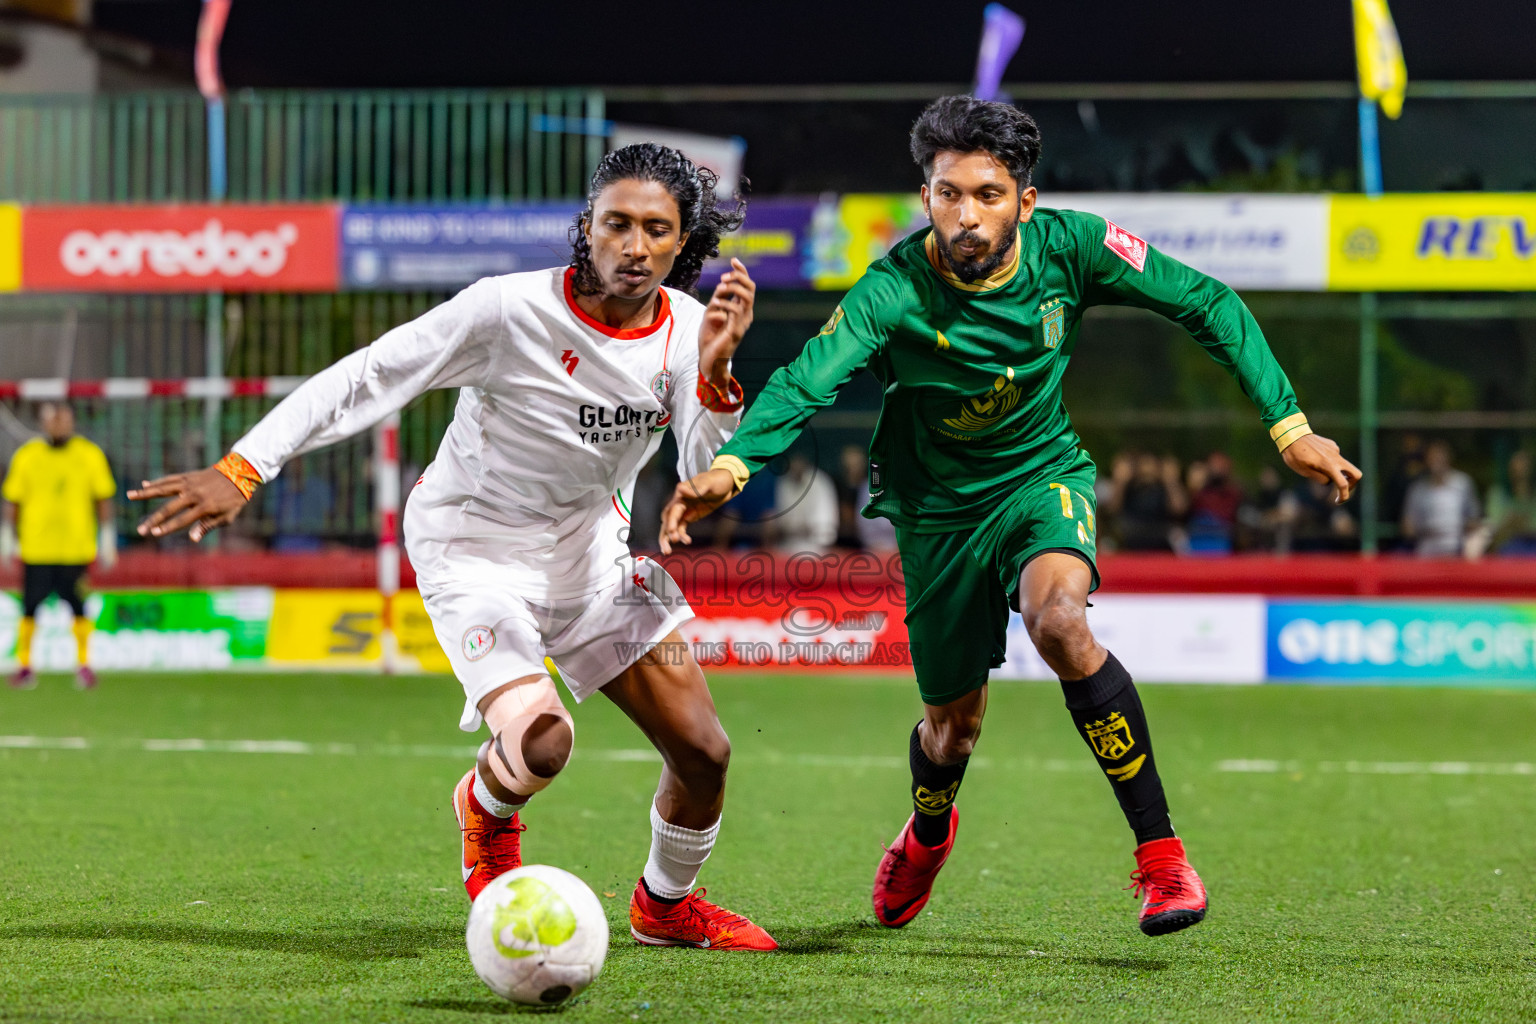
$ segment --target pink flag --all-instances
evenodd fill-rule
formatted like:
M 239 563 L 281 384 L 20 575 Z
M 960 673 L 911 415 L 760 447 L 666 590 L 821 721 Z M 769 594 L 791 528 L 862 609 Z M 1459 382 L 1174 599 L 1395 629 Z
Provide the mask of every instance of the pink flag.
M 221 98 L 225 91 L 219 68 L 219 48 L 231 7 L 231 0 L 204 0 L 197 29 L 194 61 L 195 73 L 199 91 L 207 100 Z

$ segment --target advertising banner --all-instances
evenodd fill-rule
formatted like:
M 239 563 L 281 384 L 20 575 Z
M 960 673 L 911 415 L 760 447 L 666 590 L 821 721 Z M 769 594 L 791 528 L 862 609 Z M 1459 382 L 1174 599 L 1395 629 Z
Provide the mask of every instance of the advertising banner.
M 1248 595 L 1095 595 L 1087 615 L 1095 637 L 1128 667 L 1136 679 L 1147 682 L 1261 683 L 1264 679 L 1265 598 Z M 1037 655 L 1020 616 L 1012 614 L 1008 631 L 1006 664 L 992 674 L 999 679 L 1056 679 L 1055 675 Z
M 21 226 L 22 208 L 16 205 L 0 203 L 0 292 L 15 291 L 21 287 Z
M 1318 195 L 1222 195 L 1096 194 L 1043 193 L 1040 206 L 1086 211 L 1102 216 L 1142 238 L 1154 248 L 1237 289 L 1304 291 L 1321 291 L 1327 287 L 1326 243 L 1329 225 L 1329 197 Z
M 1326 250 L 1329 220 L 1329 196 L 1108 194 L 1102 193 L 1049 193 L 1039 196 L 1040 207 L 1079 210 L 1107 217 L 1165 253 L 1238 289 L 1324 290 L 1328 280 Z M 838 199 L 835 214 L 825 211 L 816 216 L 807 275 L 817 289 L 840 290 L 851 287 L 870 263 L 886 254 L 899 240 L 928 225 L 918 193 L 904 194 L 848 194 Z
M 699 288 L 701 296 L 707 295 L 734 257 L 744 262 L 756 285 L 762 288 L 805 288 L 814 271 L 812 224 L 818 205 L 812 198 L 754 198 L 748 205 L 744 227 L 722 237 L 719 258 L 706 264 Z
M 279 667 L 357 668 L 376 665 L 382 658 L 380 639 L 383 625 L 383 597 L 374 589 L 283 589 L 275 592 L 267 644 L 267 663 Z M 392 606 L 398 650 L 408 666 L 412 660 L 424 671 L 447 672 L 451 668 L 436 639 L 418 591 L 408 590 L 397 593 Z
M 1266 645 L 1267 676 L 1280 680 L 1447 683 L 1469 685 L 1536 687 L 1536 604 L 1479 602 L 1431 602 L 1382 600 L 1354 602 L 1270 601 Z
M 1456 193 L 1386 195 L 1376 198 L 1353 195 L 1332 196 L 1328 250 L 1330 290 L 1385 291 L 1536 290 L 1536 194 Z
M 30 290 L 121 291 L 331 291 L 337 288 L 337 206 L 311 205 L 211 205 L 26 207 L 23 216 L 23 285 Z
M 209 669 L 258 666 L 265 656 L 267 630 L 273 607 L 273 592 L 267 588 L 237 588 L 228 590 L 113 592 L 91 594 L 86 601 L 86 612 L 96 627 L 89 640 L 90 661 L 96 669 Z M 76 649 L 71 627 L 73 619 L 68 606 L 53 597 L 38 610 L 32 652 L 34 666 L 41 671 L 72 671 L 76 665 Z M 0 650 L 14 658 L 21 604 L 12 594 L 0 595 Z
M 568 265 L 571 249 L 569 234 L 575 216 L 584 206 L 577 202 L 555 202 L 488 207 L 481 205 L 418 206 L 412 205 L 346 206 L 341 213 L 341 256 L 344 287 L 350 289 L 459 288 L 484 277 Z

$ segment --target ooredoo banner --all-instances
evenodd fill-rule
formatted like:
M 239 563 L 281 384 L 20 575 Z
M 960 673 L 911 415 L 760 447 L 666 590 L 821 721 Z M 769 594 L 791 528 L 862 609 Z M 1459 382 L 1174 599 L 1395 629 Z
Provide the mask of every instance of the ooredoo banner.
M 27 207 L 22 218 L 22 283 L 27 290 L 112 291 L 332 291 L 338 287 L 337 230 L 338 207 L 331 204 L 299 205 L 111 206 Z

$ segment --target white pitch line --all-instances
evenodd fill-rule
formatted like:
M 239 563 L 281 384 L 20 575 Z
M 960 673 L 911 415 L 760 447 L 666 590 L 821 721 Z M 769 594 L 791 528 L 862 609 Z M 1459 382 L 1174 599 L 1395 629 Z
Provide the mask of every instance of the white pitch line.
M 88 749 L 89 745 L 88 741 L 81 737 L 0 736 L 0 748 L 21 749 L 78 750 Z
M 0 749 L 31 750 L 136 750 L 145 752 L 410 757 L 464 759 L 476 757 L 477 745 L 384 745 L 364 746 L 348 743 L 323 743 L 292 740 L 224 740 L 192 738 L 90 740 L 83 737 L 61 737 L 0 735 Z M 1295 760 L 1261 759 L 1228 759 L 1215 762 L 1211 768 L 1218 773 L 1261 774 L 1289 774 L 1300 773 L 1429 776 L 1536 776 L 1536 762 L 1404 761 L 1322 761 L 1314 764 Z M 751 763 L 817 768 L 906 770 L 907 759 L 892 755 L 845 755 L 814 753 L 789 753 L 765 750 L 738 752 L 735 759 Z M 971 759 L 972 767 L 1043 773 L 1096 773 L 1097 767 L 1087 754 L 1082 759 L 999 759 L 976 756 Z M 572 758 L 612 763 L 661 763 L 660 753 L 644 748 L 578 748 Z

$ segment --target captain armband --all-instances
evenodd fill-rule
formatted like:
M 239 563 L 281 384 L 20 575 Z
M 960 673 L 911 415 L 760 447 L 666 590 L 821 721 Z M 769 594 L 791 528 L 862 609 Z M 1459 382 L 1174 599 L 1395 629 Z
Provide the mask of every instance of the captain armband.
M 218 462 L 214 468 L 232 482 L 247 501 L 251 499 L 256 489 L 263 481 L 253 467 L 239 454 L 231 452 Z
M 1310 426 L 1305 415 L 1298 412 L 1277 422 L 1269 428 L 1269 435 L 1275 443 L 1278 451 L 1283 452 L 1293 443 L 1300 438 L 1314 432 Z
M 717 413 L 731 413 L 741 410 L 745 394 L 739 383 L 731 376 L 726 388 L 722 389 L 716 386 L 700 372 L 696 392 L 698 399 L 705 409 Z
M 751 475 L 743 461 L 735 456 L 727 454 L 720 454 L 715 457 L 710 466 L 711 471 L 719 469 L 728 471 L 732 475 L 734 484 L 732 496 L 739 495 L 750 479 Z

